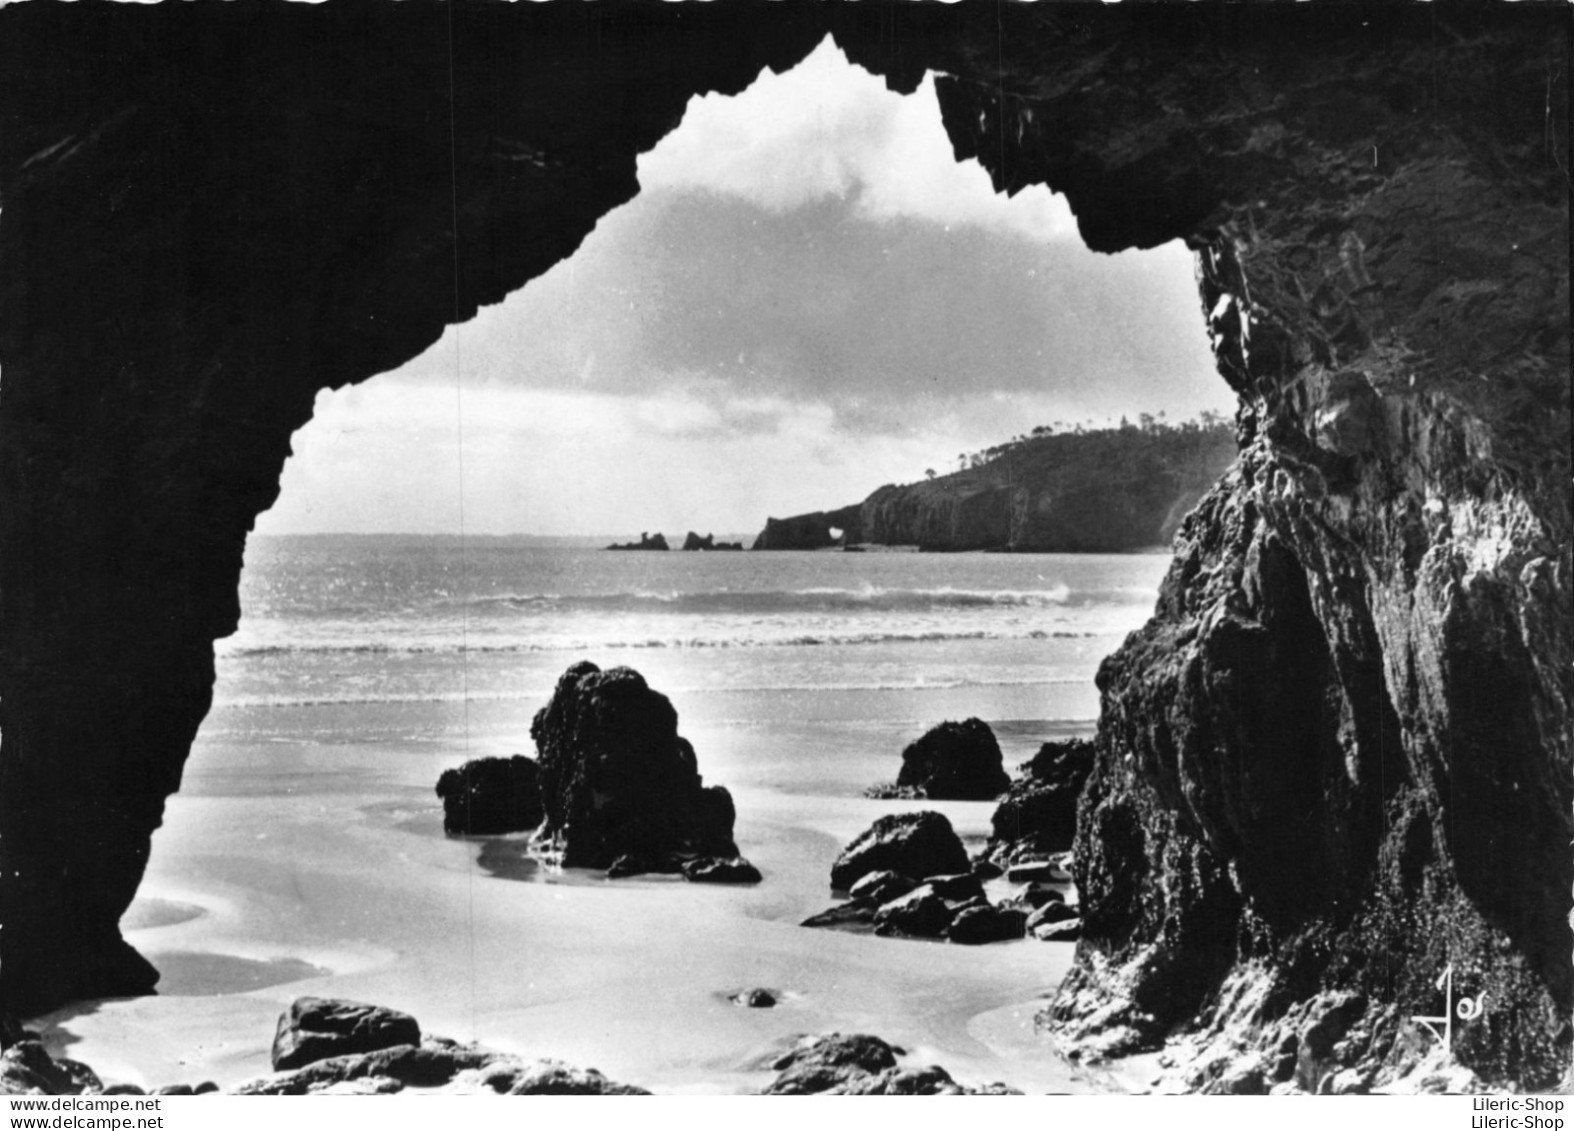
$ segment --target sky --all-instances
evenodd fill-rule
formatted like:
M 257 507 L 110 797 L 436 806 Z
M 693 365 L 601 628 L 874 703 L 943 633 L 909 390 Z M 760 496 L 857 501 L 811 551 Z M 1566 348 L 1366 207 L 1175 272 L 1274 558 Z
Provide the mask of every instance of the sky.
M 1189 252 L 1178 243 L 1150 251 L 1097 256 L 1082 245 L 1066 201 L 1037 186 L 1005 199 L 975 162 L 955 162 L 930 81 L 905 98 L 846 61 L 828 39 L 802 64 L 780 77 L 767 72 L 740 96 L 693 99 L 681 125 L 639 161 L 640 196 L 607 216 L 571 258 L 446 336 L 418 359 L 356 387 L 319 394 L 313 421 L 296 434 L 277 505 L 258 520 L 259 533 L 394 532 L 504 534 L 749 533 L 776 517 L 856 503 L 877 487 L 956 469 L 958 456 L 1057 421 L 1103 424 L 1148 411 L 1179 419 L 1234 407 L 1208 351 Z

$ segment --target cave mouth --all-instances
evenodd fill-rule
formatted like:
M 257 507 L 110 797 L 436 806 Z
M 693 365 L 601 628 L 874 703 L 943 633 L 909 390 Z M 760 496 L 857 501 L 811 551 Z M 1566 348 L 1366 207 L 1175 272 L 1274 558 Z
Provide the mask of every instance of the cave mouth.
M 1189 255 L 1180 245 L 1108 258 L 1087 251 L 1047 189 L 1006 200 L 975 164 L 956 165 L 929 88 L 899 97 L 847 62 L 817 55 L 787 76 L 762 76 L 765 98 L 703 99 L 642 164 L 643 194 L 609 216 L 570 258 L 392 374 L 317 397 L 314 419 L 295 434 L 279 498 L 248 541 L 239 632 L 218 643 L 215 700 L 187 773 L 199 796 L 262 735 L 278 749 L 325 742 L 344 749 L 374 739 L 513 753 L 562 670 L 580 659 L 638 667 L 658 689 L 717 695 L 744 681 L 769 719 L 774 688 L 876 699 L 888 683 L 931 723 L 975 713 L 1004 720 L 1012 758 L 1030 756 L 1035 740 L 1086 729 L 1096 712 L 1091 665 L 1149 613 L 1162 557 L 1066 568 L 1027 556 L 960 561 L 796 562 L 588 554 L 662 529 L 675 552 L 686 528 L 751 540 L 773 509 L 852 499 L 897 476 L 921 483 L 1013 458 L 1052 435 L 1179 440 L 1187 403 L 1214 417 L 1233 397 L 1213 372 Z M 758 120 L 774 120 L 779 152 L 752 156 L 745 170 L 719 158 L 697 185 L 695 147 L 723 145 Z M 800 199 L 778 201 L 774 168 L 815 163 L 818 150 L 824 185 Z M 890 778 L 907 733 L 889 721 L 887 739 L 852 790 Z M 925 391 L 945 364 L 1014 366 L 1008 374 L 971 373 L 944 397 Z M 702 767 L 723 782 L 738 780 L 720 750 L 700 748 Z M 811 115 L 800 108 L 819 82 L 836 88 Z M 943 349 L 945 355 L 917 378 L 900 371 Z M 851 375 L 852 388 L 826 385 L 825 369 Z M 1020 676 L 1037 655 L 1047 670 L 1041 681 Z M 762 496 L 759 478 L 796 493 Z M 719 570 L 780 573 L 738 581 Z M 828 546 L 851 530 L 825 525 Z M 872 145 L 875 165 L 850 166 Z M 1013 278 L 977 294 L 1002 269 Z M 899 170 L 869 184 L 881 162 Z M 661 380 L 636 384 L 660 364 Z

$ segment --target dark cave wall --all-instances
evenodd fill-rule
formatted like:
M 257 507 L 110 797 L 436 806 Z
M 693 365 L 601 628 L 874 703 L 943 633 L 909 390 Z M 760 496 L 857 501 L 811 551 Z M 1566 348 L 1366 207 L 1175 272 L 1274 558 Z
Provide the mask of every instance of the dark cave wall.
M 1415 1060 L 1405 1018 L 1442 1007 L 1433 980 L 1452 962 L 1460 993 L 1487 993 L 1491 1011 L 1455 1038 L 1462 1060 L 1490 1078 L 1546 1085 L 1565 1066 L 1569 1047 L 1570 728 L 1571 668 L 1566 12 L 1312 6 L 1293 12 L 1136 13 L 1089 30 L 1075 45 L 1086 65 L 1056 68 L 1018 39 L 996 64 L 954 61 L 938 90 L 958 155 L 979 157 L 1004 190 L 1039 181 L 1068 194 L 1089 245 L 1109 250 L 1182 236 L 1199 252 L 1200 291 L 1221 373 L 1239 393 L 1240 464 L 1184 526 L 1154 619 L 1101 668 L 1100 760 L 1080 813 L 1076 871 L 1087 911 L 1077 967 L 1044 1019 L 1054 1031 L 1104 1051 L 1152 1047 L 1180 1029 L 1203 1035 L 1190 1085 L 1206 1088 L 1257 1070 L 1264 1085 L 1284 1078 L 1286 1038 L 1302 1087 L 1354 1066 L 1366 1082 Z
M 148 990 L 157 975 L 120 941 L 117 924 L 143 873 L 151 835 L 212 697 L 212 641 L 235 630 L 244 543 L 256 515 L 274 503 L 292 432 L 310 419 L 317 390 L 365 379 L 416 356 L 443 332 L 570 255 L 602 215 L 636 195 L 635 157 L 677 124 L 692 94 L 741 91 L 767 65 L 785 69 L 809 51 L 823 32 L 800 19 L 760 21 L 756 5 L 692 8 L 542 5 L 449 9 L 429 4 L 83 6 L 37 3 L 0 11 L 0 547 L 0 922 L 0 998 L 23 1015 L 75 998 Z
M 1152 1045 L 1179 1024 L 1231 1032 L 1237 1061 L 1338 996 L 1343 1052 L 1312 1049 L 1311 1065 L 1386 1058 L 1401 1015 L 1435 1010 L 1431 984 L 1444 961 L 1502 1005 L 1459 1037 L 1465 1060 L 1496 1077 L 1545 1080 L 1568 1046 L 1570 650 L 1566 10 L 1560 7 L 1162 7 L 834 5 L 280 5 L 243 2 L 147 8 L 22 4 L 0 11 L 0 916 L 0 998 L 22 1014 L 92 994 L 145 991 L 154 973 L 120 941 L 117 926 L 212 690 L 212 640 L 233 630 L 245 533 L 273 499 L 292 431 L 309 419 L 315 392 L 387 371 L 572 252 L 601 215 L 636 194 L 634 157 L 675 125 L 693 93 L 743 89 L 763 65 L 790 66 L 829 28 L 852 58 L 907 91 L 931 68 L 958 158 L 978 157 L 1007 192 L 1038 181 L 1068 195 L 1089 246 L 1106 251 L 1185 238 L 1200 254 L 1200 292 L 1222 373 L 1240 395 L 1240 465 L 1184 526 L 1155 618 L 1103 666 L 1100 760 L 1081 810 L 1077 865 L 1088 927 L 1076 969 L 1050 1013 L 1056 1031 L 1111 1048 Z

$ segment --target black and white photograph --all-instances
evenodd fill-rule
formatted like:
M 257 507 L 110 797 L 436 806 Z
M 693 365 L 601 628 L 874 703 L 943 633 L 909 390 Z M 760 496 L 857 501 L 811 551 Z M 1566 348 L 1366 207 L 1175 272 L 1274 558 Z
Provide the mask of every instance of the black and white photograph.
M 1448 1095 L 1529 1096 L 1557 1127 L 1574 1068 L 1574 480 L 1570 479 L 1569 4 L 1558 0 L 959 0 L 170 0 L 0 3 L 0 1096 L 116 1102 L 175 1095 Z

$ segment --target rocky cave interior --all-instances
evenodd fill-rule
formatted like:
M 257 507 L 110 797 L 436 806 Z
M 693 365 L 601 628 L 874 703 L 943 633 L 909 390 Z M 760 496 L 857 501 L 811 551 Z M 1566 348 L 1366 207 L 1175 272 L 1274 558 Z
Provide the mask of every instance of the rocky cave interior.
M 1197 1088 L 1221 1087 L 1244 1051 L 1293 1048 L 1298 1078 L 1406 1056 L 1406 1017 L 1431 1009 L 1434 978 L 1447 963 L 1496 1004 L 1455 1040 L 1458 1058 L 1488 1080 L 1546 1087 L 1563 1073 L 1571 1046 L 1571 623 L 1567 83 L 1569 13 L 1559 5 L 1011 6 L 872 4 L 302 5 L 257 2 L 146 7 L 34 3 L 0 13 L 0 634 L 0 1000 L 23 1017 L 74 999 L 151 991 L 157 976 L 117 929 L 213 692 L 213 640 L 234 631 L 246 533 L 274 500 L 292 433 L 310 418 L 316 393 L 384 373 L 572 253 L 601 216 L 638 193 L 634 159 L 677 125 L 694 94 L 742 91 L 763 68 L 788 69 L 829 33 L 851 60 L 906 94 L 931 70 L 956 158 L 981 162 L 1001 192 L 1041 183 L 1067 197 L 1088 247 L 1106 252 L 1182 239 L 1199 255 L 1202 297 L 1219 371 L 1238 396 L 1239 463 L 1184 524 L 1154 618 L 1102 666 L 1098 763 L 1080 809 L 1075 876 L 1087 911 L 1077 965 L 1045 1018 L 1056 1038 L 1087 1053 L 1139 1050 L 1185 1035 Z

